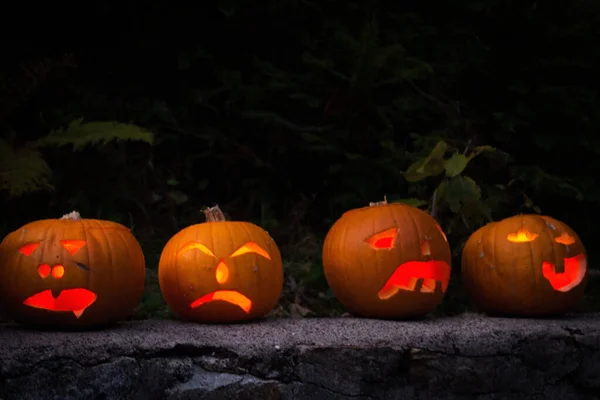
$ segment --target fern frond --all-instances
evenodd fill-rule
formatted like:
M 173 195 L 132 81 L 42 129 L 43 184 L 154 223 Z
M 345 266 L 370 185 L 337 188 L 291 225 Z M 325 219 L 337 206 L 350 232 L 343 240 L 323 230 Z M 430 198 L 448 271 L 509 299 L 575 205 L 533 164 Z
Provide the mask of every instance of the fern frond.
M 0 191 L 6 191 L 10 197 L 17 197 L 24 194 L 46 189 L 47 190 L 54 189 L 50 183 L 50 179 L 52 172 L 42 155 L 36 150 L 32 148 L 26 147 L 15 149 L 6 141 L 0 139 Z
M 115 140 L 118 141 L 126 140 L 133 141 L 141 141 L 149 144 L 153 144 L 153 134 L 139 126 L 111 121 L 103 122 L 90 122 L 84 123 L 82 118 L 71 121 L 66 129 L 59 129 L 51 131 L 48 135 L 33 142 L 33 147 L 60 147 L 68 145 L 73 145 L 73 150 L 78 151 L 89 145 L 101 146 Z

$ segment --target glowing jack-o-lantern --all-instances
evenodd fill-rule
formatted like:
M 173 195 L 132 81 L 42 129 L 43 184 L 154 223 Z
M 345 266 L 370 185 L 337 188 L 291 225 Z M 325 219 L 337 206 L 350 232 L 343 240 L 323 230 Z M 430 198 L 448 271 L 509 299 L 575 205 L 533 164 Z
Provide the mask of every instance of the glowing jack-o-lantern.
M 32 222 L 7 235 L 0 244 L 0 270 L 2 274 L 0 281 L 0 302 L 5 306 L 7 314 L 20 324 L 40 327 L 65 328 L 88 328 L 112 324 L 127 317 L 139 303 L 143 294 L 145 275 L 145 261 L 141 247 L 128 228 L 115 222 L 81 218 L 76 211 L 60 218 Z
M 417 208 L 402 204 L 389 204 L 384 201 L 362 208 L 348 211 L 332 226 L 325 239 L 322 256 L 325 275 L 335 297 L 352 313 L 360 316 L 391 319 L 416 317 L 432 311 L 442 300 L 448 285 L 451 271 L 451 251 L 445 235 L 433 217 Z
M 177 233 L 168 241 L 161 254 L 158 270 L 159 282 L 164 299 L 172 310 L 181 317 L 190 321 L 216 323 L 234 322 L 252 319 L 263 316 L 273 309 L 279 300 L 283 286 L 283 269 L 281 256 L 277 245 L 267 232 L 250 222 L 226 221 L 219 207 L 215 206 L 205 211 L 207 222 L 190 226 Z
M 561 314 L 572 310 L 583 296 L 586 282 L 587 264 L 586 250 L 577 234 L 565 224 L 553 218 L 537 215 L 519 215 L 486 225 L 473 233 L 465 245 L 462 257 L 462 279 L 466 289 L 480 309 L 489 313 L 522 316 L 541 316 Z

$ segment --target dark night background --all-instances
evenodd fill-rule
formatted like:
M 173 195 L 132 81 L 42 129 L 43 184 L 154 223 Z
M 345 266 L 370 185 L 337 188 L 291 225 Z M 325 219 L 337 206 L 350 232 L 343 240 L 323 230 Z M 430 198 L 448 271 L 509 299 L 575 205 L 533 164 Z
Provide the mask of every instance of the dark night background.
M 230 218 L 253 221 L 267 229 L 279 244 L 286 262 L 286 287 L 278 315 L 336 315 L 342 311 L 327 289 L 320 261 L 321 243 L 329 227 L 344 211 L 384 199 L 409 202 L 433 213 L 447 233 L 456 257 L 451 285 L 439 312 L 451 314 L 471 308 L 459 282 L 460 251 L 469 234 L 486 222 L 521 213 L 543 213 L 562 220 L 578 232 L 588 249 L 592 269 L 599 256 L 600 187 L 596 185 L 600 152 L 600 1 L 588 0 L 544 2 L 495 0 L 419 1 L 255 1 L 206 1 L 192 9 L 161 2 L 90 5 L 85 13 L 91 20 L 73 18 L 68 39 L 50 41 L 51 30 L 31 41 L 3 40 L 0 84 L 0 236 L 31 220 L 58 217 L 76 208 L 86 218 L 112 219 L 132 228 L 146 252 L 148 272 L 147 292 L 136 318 L 168 316 L 157 285 L 156 264 L 163 245 L 178 229 L 203 220 L 201 209 L 218 203 Z M 480 152 L 457 177 L 444 176 L 443 159 Z M 591 283 L 582 309 L 600 304 L 598 283 Z M 446 147 L 427 158 L 440 140 Z M 104 34 L 119 39 L 101 42 Z

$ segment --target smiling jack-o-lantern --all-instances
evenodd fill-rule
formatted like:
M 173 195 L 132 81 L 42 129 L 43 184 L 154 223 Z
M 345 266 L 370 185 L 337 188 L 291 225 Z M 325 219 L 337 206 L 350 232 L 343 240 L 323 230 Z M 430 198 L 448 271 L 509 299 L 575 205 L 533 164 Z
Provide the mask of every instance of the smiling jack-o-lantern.
M 279 300 L 283 286 L 283 269 L 281 256 L 277 245 L 267 232 L 250 222 L 226 221 L 219 207 L 215 206 L 205 211 L 207 222 L 190 226 L 177 233 L 168 241 L 161 254 L 158 270 L 160 288 L 167 303 L 172 310 L 181 317 L 190 321 L 220 323 L 243 321 L 263 316 L 273 309 Z
M 68 328 L 87 328 L 107 325 L 126 318 L 140 302 L 143 293 L 145 274 L 145 261 L 141 247 L 128 228 L 115 222 L 99 220 L 82 219 L 76 211 L 57 219 L 42 220 L 29 223 L 6 236 L 0 245 L 0 270 L 2 274 L 0 281 L 0 303 L 4 305 L 8 315 L 21 324 L 39 327 Z
M 521 316 L 541 316 L 561 314 L 570 311 L 583 297 L 586 282 L 587 264 L 586 250 L 577 234 L 565 224 L 553 218 L 537 215 L 519 215 L 488 224 L 473 233 L 465 245 L 462 257 L 462 279 L 466 289 L 480 309 L 491 314 L 499 314 Z
M 433 217 L 417 208 L 402 204 L 389 204 L 385 201 L 346 212 L 332 227 L 326 237 L 323 248 L 323 263 L 325 275 L 334 295 L 350 312 L 364 317 L 385 318 L 408 318 L 423 315 L 433 310 L 442 300 L 448 285 L 451 271 L 451 252 L 444 233 Z

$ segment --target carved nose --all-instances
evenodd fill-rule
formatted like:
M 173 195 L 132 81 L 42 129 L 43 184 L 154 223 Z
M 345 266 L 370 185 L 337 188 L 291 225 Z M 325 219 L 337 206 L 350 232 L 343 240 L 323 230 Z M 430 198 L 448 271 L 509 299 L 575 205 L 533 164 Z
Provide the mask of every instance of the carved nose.
M 223 260 L 220 260 L 216 268 L 215 275 L 215 276 L 218 283 L 221 284 L 225 283 L 228 279 L 229 275 L 229 270 L 227 266 Z
M 51 267 L 49 264 L 42 264 L 38 267 L 37 271 L 40 277 L 44 279 L 50 275 L 55 279 L 59 279 L 63 277 L 65 272 L 64 266 L 60 264 L 57 264 Z

